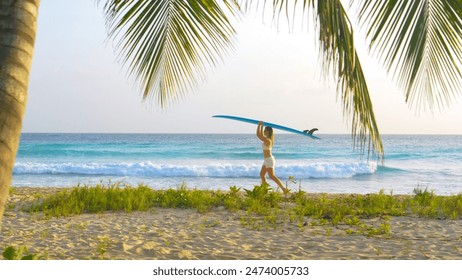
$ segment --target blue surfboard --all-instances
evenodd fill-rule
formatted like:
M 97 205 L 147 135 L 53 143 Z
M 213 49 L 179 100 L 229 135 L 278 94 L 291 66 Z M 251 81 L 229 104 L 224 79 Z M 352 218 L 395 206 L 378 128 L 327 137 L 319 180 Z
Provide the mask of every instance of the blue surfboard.
M 276 129 L 285 131 L 297 134 L 310 137 L 314 139 L 321 139 L 318 137 L 313 135 L 311 131 L 316 130 L 318 129 L 314 129 L 309 132 L 307 131 L 303 131 L 284 126 L 272 123 L 267 122 L 263 122 L 264 126 L 268 126 L 273 128 Z M 252 119 L 234 116 L 226 115 L 216 115 L 212 117 L 219 118 L 221 118 L 239 121 L 254 124 L 258 124 L 259 120 Z

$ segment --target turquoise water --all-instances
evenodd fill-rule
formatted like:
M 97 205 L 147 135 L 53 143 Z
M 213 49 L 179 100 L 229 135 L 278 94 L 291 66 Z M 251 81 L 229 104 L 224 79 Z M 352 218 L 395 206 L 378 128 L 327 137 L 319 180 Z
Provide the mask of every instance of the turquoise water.
M 155 188 L 177 187 L 184 182 L 188 187 L 203 189 L 228 189 L 232 186 L 251 188 L 260 182 L 259 176 L 262 160 L 260 141 L 252 134 L 26 134 L 22 135 L 21 142 L 13 174 L 13 186 L 63 186 L 114 181 L 132 184 L 145 183 Z M 299 181 L 291 188 L 315 192 L 340 193 L 374 193 L 382 189 L 396 193 L 410 193 L 417 187 L 430 189 L 440 194 L 462 193 L 462 136 L 384 135 L 383 140 L 386 154 L 384 164 L 352 150 L 352 138 L 348 135 L 319 135 L 323 140 L 314 140 L 291 134 L 278 134 L 273 152 L 276 159 L 276 175 L 284 182 L 292 175 Z

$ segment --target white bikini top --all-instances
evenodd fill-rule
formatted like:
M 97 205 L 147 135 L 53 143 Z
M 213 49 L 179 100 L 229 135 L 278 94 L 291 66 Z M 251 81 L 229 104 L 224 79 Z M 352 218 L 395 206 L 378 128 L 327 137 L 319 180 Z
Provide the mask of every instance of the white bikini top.
M 267 146 L 263 141 L 262 145 L 262 149 L 264 150 L 268 150 L 271 151 L 272 150 L 272 146 Z

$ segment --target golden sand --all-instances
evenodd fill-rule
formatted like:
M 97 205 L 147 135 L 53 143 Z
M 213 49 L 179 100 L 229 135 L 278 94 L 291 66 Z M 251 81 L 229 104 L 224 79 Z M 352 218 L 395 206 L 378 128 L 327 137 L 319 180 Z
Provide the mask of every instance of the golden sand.
M 155 259 L 277 259 L 331 259 L 335 260 L 352 259 L 462 259 L 462 220 L 439 220 L 411 217 L 392 217 L 390 221 L 391 234 L 386 236 L 368 236 L 364 234 L 348 234 L 343 228 L 330 225 L 314 225 L 308 221 L 303 227 L 290 223 L 279 224 L 275 229 L 253 229 L 243 226 L 241 219 L 244 214 L 239 212 L 233 213 L 221 208 L 203 214 L 191 209 L 164 209 L 156 208 L 146 212 L 112 212 L 100 214 L 86 214 L 69 217 L 44 219 L 41 215 L 25 213 L 15 209 L 6 210 L 0 235 L 0 250 L 9 246 L 17 247 L 24 245 L 32 252 L 50 259 L 113 259 L 132 260 Z M 29 199 L 36 188 L 15 188 L 15 193 L 8 199 L 12 203 Z M 40 193 L 57 191 L 55 188 L 39 188 Z

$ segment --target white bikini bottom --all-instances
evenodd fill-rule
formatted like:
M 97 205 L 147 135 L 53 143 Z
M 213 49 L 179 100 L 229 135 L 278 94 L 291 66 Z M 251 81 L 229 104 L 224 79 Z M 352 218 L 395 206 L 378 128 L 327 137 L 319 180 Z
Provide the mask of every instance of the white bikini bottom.
M 265 166 L 267 168 L 274 168 L 275 164 L 275 160 L 274 156 L 272 156 L 270 157 L 264 158 L 263 166 Z

